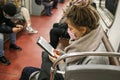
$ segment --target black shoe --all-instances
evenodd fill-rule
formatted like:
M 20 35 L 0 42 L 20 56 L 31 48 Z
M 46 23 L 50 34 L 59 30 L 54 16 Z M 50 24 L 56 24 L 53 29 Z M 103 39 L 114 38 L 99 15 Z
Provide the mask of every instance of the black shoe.
M 46 16 L 51 16 L 53 14 L 46 14 Z
M 10 44 L 9 48 L 13 50 L 21 50 L 23 49 L 15 44 Z
M 10 65 L 10 61 L 8 60 L 3 56 L 1 57 L 0 58 L 0 62 L 5 65 Z

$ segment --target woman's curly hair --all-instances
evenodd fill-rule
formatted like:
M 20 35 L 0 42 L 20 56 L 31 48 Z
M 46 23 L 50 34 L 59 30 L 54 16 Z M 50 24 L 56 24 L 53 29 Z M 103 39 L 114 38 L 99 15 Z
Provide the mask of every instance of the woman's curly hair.
M 91 6 L 91 0 L 80 0 L 79 2 L 75 1 L 77 2 L 75 3 L 68 8 L 65 13 L 66 15 L 66 19 L 70 21 L 70 23 L 78 29 L 80 28 L 78 27 L 85 26 L 90 30 L 88 31 L 90 31 L 97 28 L 99 25 L 99 16 L 95 8 Z

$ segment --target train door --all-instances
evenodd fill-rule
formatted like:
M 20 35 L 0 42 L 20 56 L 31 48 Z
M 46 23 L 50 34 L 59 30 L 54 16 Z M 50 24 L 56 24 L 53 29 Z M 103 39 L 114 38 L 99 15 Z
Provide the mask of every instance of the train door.
M 30 1 L 32 0 L 21 0 L 21 5 L 25 7 L 31 12 L 31 5 Z
M 40 16 L 42 11 L 43 11 L 44 8 L 45 7 L 38 2 L 42 0 L 31 0 L 31 9 L 32 7 L 31 11 L 31 15 L 36 15 Z

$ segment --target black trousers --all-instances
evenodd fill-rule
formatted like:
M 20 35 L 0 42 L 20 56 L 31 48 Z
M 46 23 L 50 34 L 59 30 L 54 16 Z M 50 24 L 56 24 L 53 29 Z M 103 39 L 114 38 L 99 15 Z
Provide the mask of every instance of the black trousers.
M 60 25 L 59 23 L 55 23 L 54 25 L 53 23 L 53 27 L 50 31 L 50 43 L 55 49 L 57 47 L 59 40 L 59 38 L 65 38 L 69 39 L 70 37 L 67 31 L 67 25 L 66 24 Z
M 42 63 L 43 62 L 41 66 L 41 70 L 40 75 L 38 80 L 50 80 L 50 70 L 53 63 L 49 60 L 48 53 L 47 52 L 43 52 L 42 55 L 42 61 L 43 59 Z M 63 76 L 61 74 L 57 74 L 57 72 L 54 77 L 54 80 L 64 80 Z M 58 68 L 58 67 L 57 66 L 57 68 Z
M 41 70 L 40 68 L 30 67 L 25 67 L 22 72 L 20 79 L 21 80 L 29 80 L 30 75 L 34 72 L 36 71 L 40 71 L 40 74 L 38 80 L 50 80 L 50 70 L 53 63 L 49 60 L 48 53 L 44 52 L 42 52 L 42 61 Z M 64 80 L 63 76 L 60 74 L 55 74 L 55 76 L 54 80 Z
M 30 75 L 34 72 L 36 71 L 40 71 L 40 68 L 30 67 L 25 67 L 22 72 L 21 76 L 19 80 L 29 80 Z

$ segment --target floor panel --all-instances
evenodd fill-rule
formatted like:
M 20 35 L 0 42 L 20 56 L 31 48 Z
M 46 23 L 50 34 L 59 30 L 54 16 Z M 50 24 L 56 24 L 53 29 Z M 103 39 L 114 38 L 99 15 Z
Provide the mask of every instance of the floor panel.
M 7 66 L 0 64 L 0 80 L 19 80 L 19 78 L 21 74 L 22 69 L 26 66 L 29 66 L 40 67 L 41 63 L 41 54 L 42 50 L 36 43 L 37 40 L 39 36 L 43 36 L 44 37 L 49 41 L 49 31 L 52 27 L 53 23 L 58 22 L 60 19 L 62 15 L 62 9 L 65 5 L 67 2 L 65 4 L 59 3 L 58 8 L 59 9 L 56 9 L 52 10 L 53 15 L 51 16 L 31 16 L 31 19 L 33 28 L 39 31 L 38 34 L 28 34 L 27 31 L 24 31 L 20 33 L 17 37 L 17 41 L 16 44 L 22 47 L 23 50 L 21 51 L 15 51 L 9 50 L 9 42 L 5 43 L 5 56 L 10 60 L 11 64 L 12 65 Z

